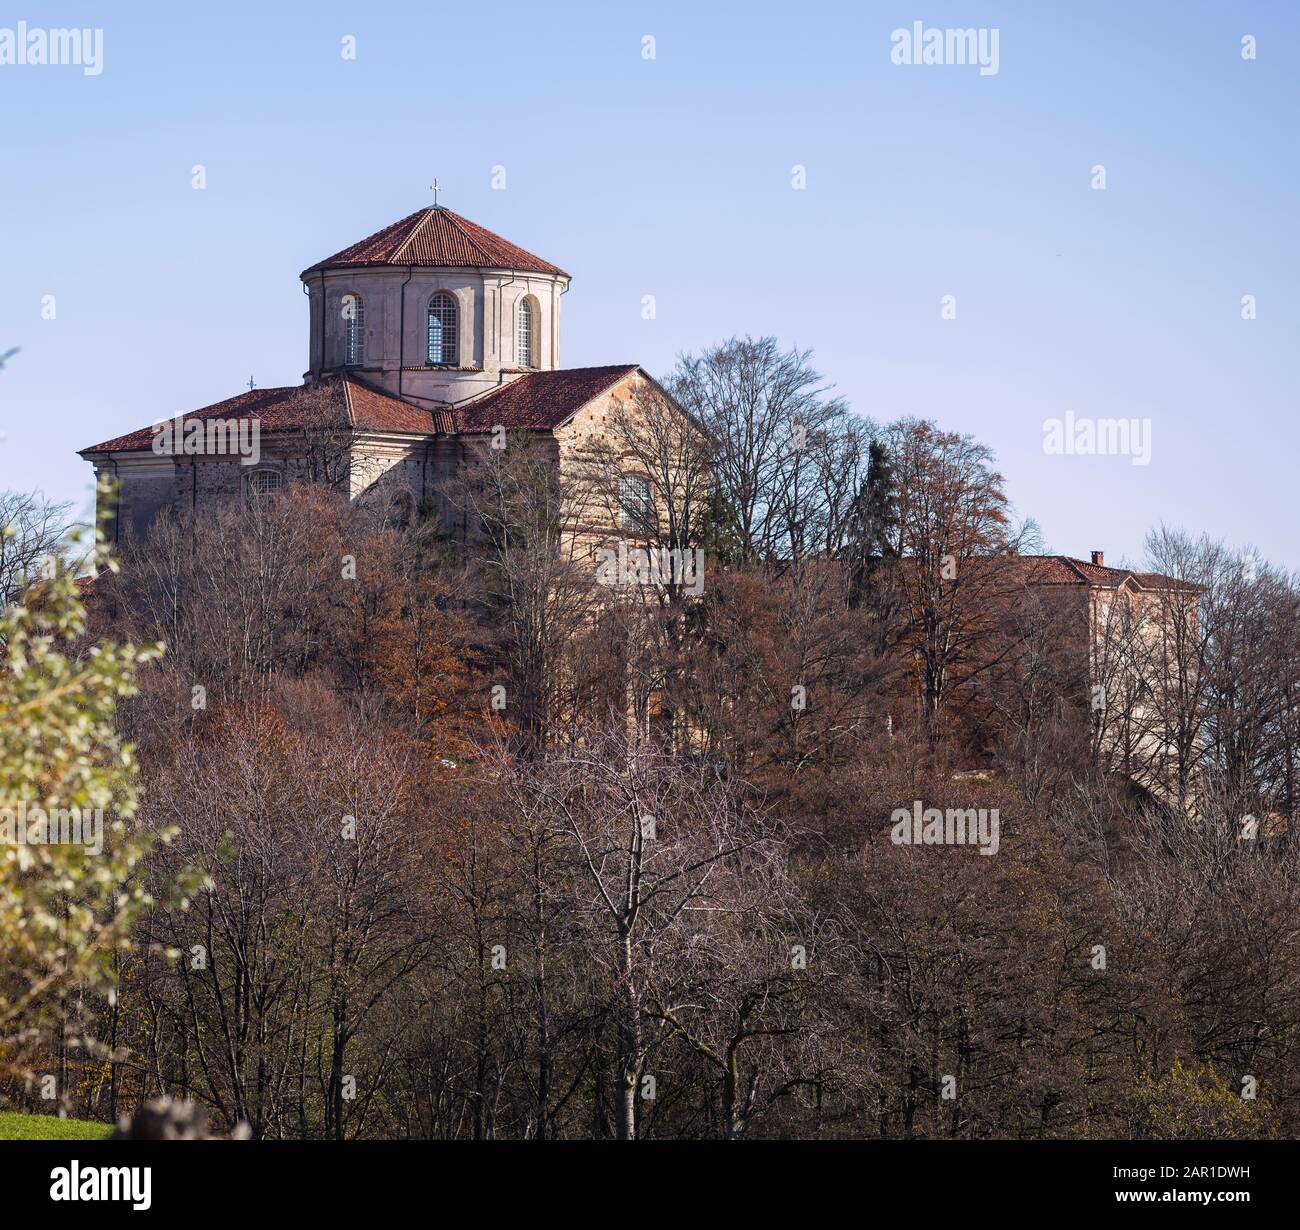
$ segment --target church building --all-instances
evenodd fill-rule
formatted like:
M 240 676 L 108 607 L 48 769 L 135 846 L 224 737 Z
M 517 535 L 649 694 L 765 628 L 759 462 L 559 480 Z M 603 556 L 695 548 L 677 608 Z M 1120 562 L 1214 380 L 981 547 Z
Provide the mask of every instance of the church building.
M 479 449 L 520 430 L 558 462 L 604 421 L 613 404 L 655 384 L 637 364 L 565 369 L 560 366 L 562 300 L 570 285 L 569 273 L 436 203 L 420 210 L 312 265 L 300 275 L 309 303 L 309 366 L 302 385 L 251 390 L 160 424 L 143 427 L 80 450 L 81 456 L 118 485 L 109 534 L 118 545 L 143 538 L 163 508 L 185 519 L 234 496 L 274 494 L 291 481 L 329 481 L 354 499 L 380 503 L 403 523 L 419 507 L 447 511 L 443 492 Z

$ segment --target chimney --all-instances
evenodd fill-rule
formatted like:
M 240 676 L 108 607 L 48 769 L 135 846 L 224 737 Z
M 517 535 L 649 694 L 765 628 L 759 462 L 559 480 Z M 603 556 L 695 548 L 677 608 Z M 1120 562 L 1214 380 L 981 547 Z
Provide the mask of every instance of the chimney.
M 1100 567 L 1104 567 L 1104 552 L 1096 550 L 1091 551 L 1091 563 L 1096 566 Z

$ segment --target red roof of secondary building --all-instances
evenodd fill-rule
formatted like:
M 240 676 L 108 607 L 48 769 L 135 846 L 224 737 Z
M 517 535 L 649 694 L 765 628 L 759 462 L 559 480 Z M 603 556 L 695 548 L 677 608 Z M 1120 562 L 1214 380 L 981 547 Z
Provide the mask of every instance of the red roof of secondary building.
M 1044 584 L 1088 585 L 1103 588 L 1115 588 L 1130 579 L 1145 589 L 1168 590 L 1183 589 L 1194 591 L 1198 589 L 1196 585 L 1155 573 L 1103 566 L 1062 555 L 1027 555 L 1003 558 L 997 561 L 999 568 L 1005 568 L 1014 583 L 1030 585 Z
M 311 425 L 350 427 L 367 430 L 422 434 L 453 430 L 448 412 L 426 410 L 347 376 L 328 376 L 312 384 L 253 390 L 180 416 L 186 421 L 218 418 L 232 420 L 257 418 L 260 432 L 297 430 Z M 152 425 L 80 450 L 84 453 L 150 450 L 156 433 Z
M 541 273 L 569 277 L 565 271 L 444 207 L 434 206 L 417 211 L 308 268 L 302 276 L 324 269 L 389 265 L 426 267 L 487 268 Z
M 457 431 L 470 433 L 491 431 L 495 426 L 504 426 L 508 429 L 552 429 L 561 425 L 597 396 L 610 390 L 639 369 L 635 364 L 531 372 L 457 408 L 455 414 Z

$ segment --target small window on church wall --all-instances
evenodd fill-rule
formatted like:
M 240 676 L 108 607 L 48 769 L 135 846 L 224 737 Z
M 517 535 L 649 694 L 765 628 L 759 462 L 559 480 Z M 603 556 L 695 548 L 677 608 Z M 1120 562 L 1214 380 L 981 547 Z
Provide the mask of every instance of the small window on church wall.
M 271 496 L 279 493 L 281 489 L 281 476 L 278 471 L 265 469 L 251 471 L 247 478 L 247 489 L 250 495 L 256 497 Z
M 622 528 L 637 531 L 653 528 L 654 512 L 649 481 L 644 477 L 637 475 L 622 475 L 620 486 L 620 507 Z
M 437 294 L 431 302 L 428 313 L 428 362 L 433 365 L 453 365 L 457 363 L 457 306 L 453 297 L 447 294 Z
M 364 305 L 360 296 L 351 292 L 342 296 L 341 309 L 344 326 L 344 364 L 351 366 L 360 366 L 364 360 Z
M 531 296 L 526 296 L 519 302 L 517 333 L 517 362 L 519 366 L 536 367 L 535 356 L 536 331 L 535 326 L 535 305 Z

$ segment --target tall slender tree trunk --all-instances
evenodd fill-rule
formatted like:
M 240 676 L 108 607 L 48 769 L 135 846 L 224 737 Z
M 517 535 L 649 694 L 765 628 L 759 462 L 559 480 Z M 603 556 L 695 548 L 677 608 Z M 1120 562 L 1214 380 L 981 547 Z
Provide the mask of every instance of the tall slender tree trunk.
M 636 1097 L 639 1075 L 641 1052 L 641 1039 L 639 1005 L 632 970 L 632 939 L 629 931 L 621 936 L 619 952 L 620 987 L 619 992 L 619 1048 L 620 1082 L 618 1114 L 616 1130 L 618 1140 L 636 1140 Z

